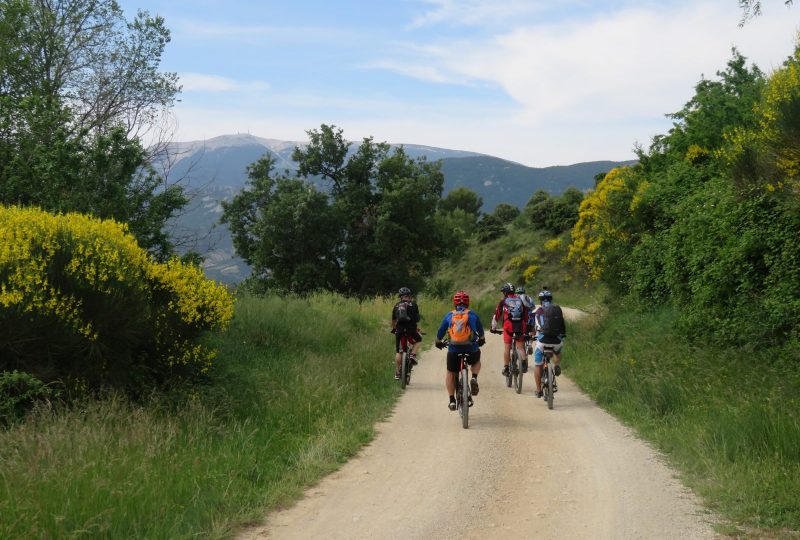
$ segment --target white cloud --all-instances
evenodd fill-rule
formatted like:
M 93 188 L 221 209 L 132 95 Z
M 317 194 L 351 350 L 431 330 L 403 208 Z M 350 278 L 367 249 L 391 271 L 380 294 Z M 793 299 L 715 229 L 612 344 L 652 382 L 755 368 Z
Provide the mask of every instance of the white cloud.
M 506 0 L 502 2 L 495 0 L 424 0 L 425 4 L 432 5 L 431 9 L 413 19 L 410 29 L 444 23 L 452 25 L 473 26 L 481 26 L 515 19 L 519 17 L 546 11 L 553 4 L 545 1 L 521 0 Z M 575 3 L 562 0 L 561 5 Z
M 269 83 L 262 81 L 239 81 L 226 77 L 221 76 L 188 72 L 179 74 L 179 80 L 184 92 L 262 92 L 269 89 Z
M 717 70 L 723 69 L 734 45 L 751 60 L 766 68 L 774 67 L 790 52 L 796 26 L 778 6 L 742 28 L 737 25 L 742 14 L 728 2 L 707 1 L 633 8 L 598 15 L 592 19 L 543 24 L 517 24 L 515 29 L 479 40 L 413 45 L 404 49 L 410 60 L 404 64 L 394 63 L 387 69 L 426 80 L 453 81 L 468 79 L 499 85 L 519 106 L 517 121 L 523 124 L 538 125 L 555 119 L 594 122 L 608 122 L 626 118 L 660 115 L 680 109 L 693 93 L 693 87 L 702 75 L 713 78 Z M 454 2 L 444 0 L 435 2 L 442 17 L 457 9 Z M 486 2 L 476 1 L 469 4 L 476 14 L 486 8 Z M 431 14 L 428 21 L 437 19 Z

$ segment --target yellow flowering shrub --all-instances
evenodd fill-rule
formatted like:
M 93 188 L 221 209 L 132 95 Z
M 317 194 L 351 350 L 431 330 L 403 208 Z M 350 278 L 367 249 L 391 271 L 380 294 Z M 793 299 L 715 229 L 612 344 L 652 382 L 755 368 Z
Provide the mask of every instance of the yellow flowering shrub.
M 571 233 L 571 240 L 566 258 L 586 270 L 589 276 L 594 279 L 599 279 L 607 265 L 610 252 L 625 244 L 630 239 L 626 226 L 641 197 L 639 190 L 642 181 L 631 167 L 620 167 L 611 170 L 597 185 L 594 191 L 586 195 L 579 208 L 579 218 Z
M 543 247 L 544 251 L 549 253 L 553 253 L 559 251 L 562 247 L 562 242 L 561 238 L 553 238 L 544 242 Z
M 528 266 L 523 273 L 523 281 L 527 284 L 531 284 L 535 281 L 536 276 L 541 268 L 541 266 L 533 264 Z
M 750 183 L 757 182 L 767 191 L 774 191 L 789 187 L 796 193 L 800 192 L 800 44 L 784 66 L 770 75 L 760 101 L 755 107 L 758 126 L 752 129 L 736 128 L 726 135 L 727 147 L 717 152 L 717 157 L 721 158 L 734 170 L 734 174 L 744 178 Z
M 79 214 L 54 215 L 37 209 L 0 206 L 0 369 L 16 369 L 43 374 L 50 379 L 80 378 L 91 385 L 112 384 L 131 386 L 206 371 L 216 354 L 195 341 L 203 330 L 225 327 L 233 313 L 233 300 L 225 288 L 204 277 L 200 269 L 176 260 L 160 263 L 152 259 L 138 244 L 123 224 Z

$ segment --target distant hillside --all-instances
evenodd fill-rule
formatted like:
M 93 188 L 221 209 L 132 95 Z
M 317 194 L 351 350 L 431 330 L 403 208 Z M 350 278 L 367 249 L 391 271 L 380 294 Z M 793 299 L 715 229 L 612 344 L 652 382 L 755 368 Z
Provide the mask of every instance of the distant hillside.
M 471 189 L 484 197 L 484 212 L 491 212 L 498 203 L 509 203 L 523 208 L 534 191 L 541 189 L 558 195 L 570 186 L 584 191 L 594 187 L 594 178 L 596 174 L 608 171 L 617 166 L 635 163 L 634 161 L 626 162 L 602 161 L 588 162 L 565 166 L 554 166 L 543 168 L 534 168 L 490 156 L 477 156 L 452 159 L 444 159 L 442 169 L 445 176 L 445 192 L 461 186 Z
M 181 250 L 194 249 L 206 257 L 206 272 L 212 278 L 227 282 L 239 282 L 249 273 L 247 266 L 235 255 L 229 231 L 218 223 L 222 210 L 220 201 L 231 200 L 247 182 L 246 167 L 267 153 L 273 156 L 278 171 L 288 170 L 290 175 L 297 169 L 290 156 L 294 148 L 306 143 L 262 138 L 247 134 L 219 136 L 205 141 L 177 142 L 168 147 L 167 158 L 159 165 L 167 170 L 169 180 L 186 186 L 192 196 L 192 202 L 186 212 L 173 222 L 173 234 L 175 238 L 196 237 L 195 243 L 180 246 Z M 557 195 L 571 186 L 584 190 L 594 187 L 594 175 L 617 166 L 634 162 L 598 161 L 565 166 L 534 168 L 491 156 L 470 152 L 403 143 L 404 151 L 413 158 L 424 157 L 431 161 L 442 160 L 442 168 L 445 178 L 445 194 L 456 187 L 465 186 L 479 194 L 484 200 L 483 211 L 490 212 L 502 201 L 522 207 L 534 192 L 541 189 Z

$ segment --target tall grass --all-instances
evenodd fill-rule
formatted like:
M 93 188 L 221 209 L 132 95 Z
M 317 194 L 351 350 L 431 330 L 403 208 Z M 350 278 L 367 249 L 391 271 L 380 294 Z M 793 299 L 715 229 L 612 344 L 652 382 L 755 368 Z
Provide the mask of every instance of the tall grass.
M 615 312 L 602 319 L 595 318 L 574 326 L 565 351 L 565 372 L 600 404 L 631 425 L 666 454 L 682 473 L 685 480 L 708 504 L 733 522 L 762 534 L 764 529 L 800 530 L 800 356 L 800 344 L 796 341 L 788 343 L 781 349 L 765 350 L 744 340 L 726 349 L 689 345 L 674 328 L 676 314 L 668 309 L 648 314 Z
M 220 350 L 216 370 L 205 385 L 193 388 L 189 396 L 155 397 L 147 404 L 133 404 L 117 396 L 63 410 L 41 407 L 23 423 L 0 433 L 0 538 L 63 538 L 84 536 L 122 538 L 219 538 L 229 536 L 238 525 L 261 518 L 267 509 L 287 504 L 301 494 L 303 489 L 336 468 L 373 437 L 373 424 L 389 414 L 400 390 L 393 378 L 393 337 L 388 332 L 392 301 L 383 298 L 361 303 L 328 293 L 305 298 L 240 298 L 230 329 L 225 334 L 210 336 L 209 341 Z M 421 304 L 429 342 L 446 306 L 432 301 Z

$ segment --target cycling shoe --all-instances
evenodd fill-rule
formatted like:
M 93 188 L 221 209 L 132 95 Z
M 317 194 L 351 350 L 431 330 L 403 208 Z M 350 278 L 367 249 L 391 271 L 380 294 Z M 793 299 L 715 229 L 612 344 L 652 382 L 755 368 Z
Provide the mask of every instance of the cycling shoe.
M 472 395 L 478 395 L 479 391 L 479 388 L 477 380 L 478 379 L 472 378 L 470 382 L 470 387 Z
M 560 365 L 555 365 L 554 368 L 554 372 L 556 376 L 559 376 L 561 373 L 561 369 Z
M 457 406 L 456 402 L 454 401 L 450 401 L 448 405 L 449 410 L 454 411 L 456 410 Z

